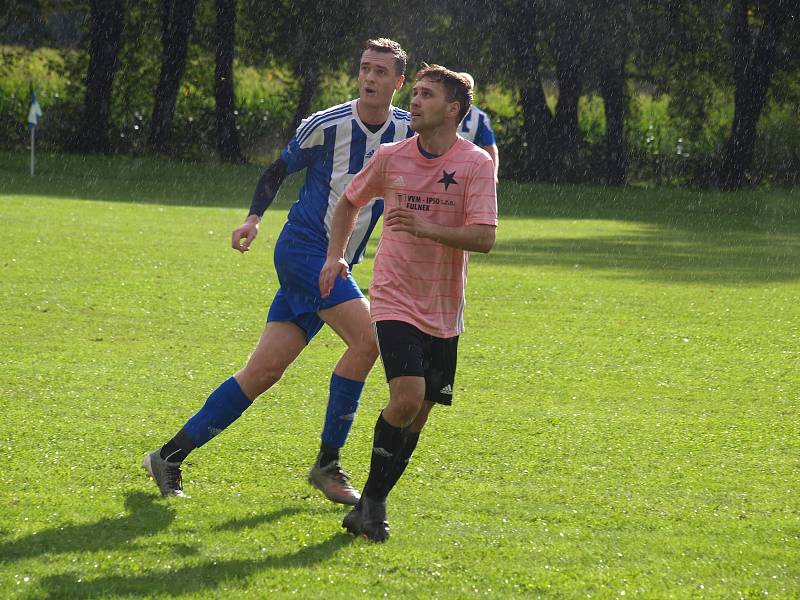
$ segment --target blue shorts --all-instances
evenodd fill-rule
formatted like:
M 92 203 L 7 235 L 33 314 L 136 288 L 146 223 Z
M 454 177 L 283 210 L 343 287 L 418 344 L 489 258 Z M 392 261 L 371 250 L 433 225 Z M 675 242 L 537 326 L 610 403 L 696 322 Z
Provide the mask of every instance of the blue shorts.
M 322 310 L 333 307 L 351 300 L 364 297 L 358 285 L 349 272 L 346 280 L 337 277 L 330 295 L 323 300 L 319 288 L 319 276 L 326 259 L 327 247 L 304 236 L 294 227 L 287 223 L 275 244 L 274 263 L 280 286 L 269 309 L 267 321 L 291 321 L 304 330 L 307 344 L 319 332 L 324 323 L 317 313 Z

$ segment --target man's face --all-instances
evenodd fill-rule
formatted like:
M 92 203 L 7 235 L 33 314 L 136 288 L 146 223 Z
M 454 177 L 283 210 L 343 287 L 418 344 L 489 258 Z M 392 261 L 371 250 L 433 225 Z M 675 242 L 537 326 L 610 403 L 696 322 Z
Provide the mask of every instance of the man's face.
M 371 107 L 388 106 L 391 102 L 394 92 L 400 89 L 404 81 L 404 75 L 397 75 L 395 58 L 391 53 L 374 51 L 368 49 L 362 54 L 358 79 L 359 83 L 359 95 L 360 101 Z
M 457 117 L 459 103 L 455 102 L 448 102 L 446 98 L 446 90 L 443 83 L 424 78 L 414 84 L 411 103 L 411 128 L 418 133 L 432 130 L 442 126 L 448 117 Z

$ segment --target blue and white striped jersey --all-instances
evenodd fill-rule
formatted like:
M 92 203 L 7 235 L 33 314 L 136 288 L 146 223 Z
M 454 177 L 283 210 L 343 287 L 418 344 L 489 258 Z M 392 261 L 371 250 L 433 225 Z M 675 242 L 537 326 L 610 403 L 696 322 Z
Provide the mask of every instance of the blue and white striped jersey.
M 390 117 L 379 131 L 372 133 L 358 117 L 355 100 L 316 113 L 305 119 L 281 154 L 281 158 L 287 165 L 287 174 L 306 168 L 307 173 L 297 201 L 292 206 L 288 215 L 288 222 L 305 237 L 322 245 L 323 251 L 327 249 L 333 212 L 347 185 L 371 158 L 382 143 L 401 141 L 415 134 L 410 128 L 410 114 L 402 109 L 390 107 Z M 348 245 L 345 258 L 351 266 L 361 260 L 369 237 L 383 211 L 383 198 L 373 198 L 359 213 L 357 223 Z
M 477 145 L 483 147 L 495 144 L 495 138 L 488 115 L 474 105 L 471 105 L 470 109 L 462 121 L 459 127 L 458 132 L 460 136 Z

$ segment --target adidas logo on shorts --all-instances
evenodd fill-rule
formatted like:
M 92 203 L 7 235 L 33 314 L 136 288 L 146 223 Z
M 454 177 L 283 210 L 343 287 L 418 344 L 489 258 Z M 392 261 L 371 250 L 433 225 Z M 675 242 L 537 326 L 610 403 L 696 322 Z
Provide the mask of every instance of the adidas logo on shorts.
M 452 388 L 450 384 L 446 385 L 448 386 L 443 387 L 440 391 L 441 394 L 450 395 L 452 395 Z

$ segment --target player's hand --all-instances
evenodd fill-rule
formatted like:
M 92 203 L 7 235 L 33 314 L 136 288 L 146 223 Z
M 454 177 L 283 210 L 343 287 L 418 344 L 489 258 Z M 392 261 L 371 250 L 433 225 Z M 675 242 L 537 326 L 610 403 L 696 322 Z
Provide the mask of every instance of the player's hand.
M 257 216 L 251 215 L 244 223 L 233 231 L 232 236 L 232 248 L 242 253 L 247 252 L 258 233 L 260 221 Z
M 388 210 L 384 218 L 384 224 L 394 231 L 406 232 L 416 237 L 431 237 L 430 223 L 421 217 L 413 210 L 403 207 L 395 207 Z
M 319 280 L 319 286 L 322 298 L 327 298 L 330 294 L 337 276 L 346 279 L 349 272 L 349 266 L 344 258 L 340 258 L 328 257 L 320 273 Z

